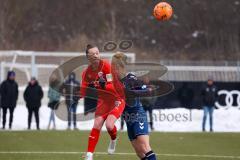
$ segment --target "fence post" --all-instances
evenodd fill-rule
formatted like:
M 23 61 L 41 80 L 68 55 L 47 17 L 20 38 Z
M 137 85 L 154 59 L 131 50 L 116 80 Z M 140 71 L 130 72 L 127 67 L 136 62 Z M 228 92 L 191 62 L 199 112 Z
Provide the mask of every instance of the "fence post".
M 238 78 L 240 81 L 240 61 L 237 61 L 237 72 Z
M 0 82 L 4 82 L 3 81 L 5 77 L 4 78 L 5 74 L 4 76 L 5 66 L 5 62 L 1 62 L 0 67 Z
M 31 58 L 31 77 L 34 77 L 38 79 L 38 72 L 37 74 L 38 70 L 37 72 L 36 61 L 36 57 L 35 53 L 32 53 Z

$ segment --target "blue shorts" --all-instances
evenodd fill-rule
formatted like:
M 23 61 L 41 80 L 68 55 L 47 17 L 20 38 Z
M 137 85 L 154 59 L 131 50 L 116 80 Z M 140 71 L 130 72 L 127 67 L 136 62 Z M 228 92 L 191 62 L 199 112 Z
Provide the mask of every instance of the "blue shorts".
M 128 138 L 129 136 L 130 141 L 131 141 L 135 140 L 138 136 L 143 135 L 147 135 L 149 134 L 148 125 L 147 117 L 146 112 L 141 110 L 142 111 L 136 112 L 131 112 L 133 113 L 125 112 L 124 114 L 124 118 L 126 122 L 127 126 Z

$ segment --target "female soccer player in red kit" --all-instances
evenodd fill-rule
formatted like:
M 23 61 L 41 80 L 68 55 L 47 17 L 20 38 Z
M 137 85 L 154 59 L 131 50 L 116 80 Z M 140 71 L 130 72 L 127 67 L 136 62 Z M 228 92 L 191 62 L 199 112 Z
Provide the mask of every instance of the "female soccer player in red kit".
M 111 66 L 106 60 L 100 59 L 99 50 L 96 46 L 88 45 L 86 49 L 86 54 L 89 64 L 86 70 L 83 71 L 82 76 L 82 84 L 80 92 L 82 97 L 86 96 L 86 89 L 92 84 L 97 90 L 97 97 L 98 97 L 96 110 L 94 124 L 89 136 L 88 145 L 88 149 L 86 155 L 85 160 L 93 160 L 93 153 L 98 142 L 100 134 L 101 129 L 105 121 L 107 130 L 111 138 L 111 140 L 108 149 L 108 154 L 113 154 L 115 150 L 117 138 L 117 129 L 115 125 L 116 120 L 120 117 L 124 109 L 125 105 L 125 101 L 121 95 L 116 91 L 112 81 Z

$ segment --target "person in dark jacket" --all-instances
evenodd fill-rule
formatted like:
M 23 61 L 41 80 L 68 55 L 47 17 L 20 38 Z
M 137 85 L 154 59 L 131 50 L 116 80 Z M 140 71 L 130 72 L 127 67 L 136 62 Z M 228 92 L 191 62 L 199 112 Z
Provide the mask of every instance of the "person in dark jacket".
M 68 112 L 68 129 L 71 129 L 72 117 L 73 114 L 73 123 L 74 129 L 77 129 L 76 120 L 76 113 L 78 102 L 80 98 L 80 82 L 76 80 L 76 76 L 74 72 L 71 72 L 69 76 L 65 83 L 63 84 L 62 89 L 61 89 L 65 96 L 65 100 Z
M 36 122 L 36 126 L 38 130 L 40 129 L 39 124 L 39 109 L 41 106 L 41 100 L 43 97 L 43 93 L 42 88 L 39 84 L 35 77 L 32 77 L 27 87 L 24 92 L 24 100 L 25 100 L 28 111 L 28 129 L 31 129 L 31 127 L 32 113 L 34 112 Z
M 9 110 L 10 114 L 9 121 L 9 129 L 13 128 L 12 127 L 13 117 L 14 109 L 15 109 L 18 97 L 18 85 L 15 80 L 15 72 L 13 71 L 9 71 L 7 77 L 7 79 L 2 83 L 0 91 L 1 91 L 1 105 L 3 112 L 3 118 L 2 125 L 2 129 L 5 129 L 6 119 L 7 110 Z
M 206 131 L 205 128 L 207 116 L 209 115 L 210 131 L 213 132 L 213 113 L 215 106 L 215 102 L 217 99 L 217 88 L 214 84 L 214 82 L 212 78 L 210 77 L 207 82 L 207 84 L 202 91 L 203 108 L 204 112 L 203 120 L 202 125 L 202 130 L 203 132 Z

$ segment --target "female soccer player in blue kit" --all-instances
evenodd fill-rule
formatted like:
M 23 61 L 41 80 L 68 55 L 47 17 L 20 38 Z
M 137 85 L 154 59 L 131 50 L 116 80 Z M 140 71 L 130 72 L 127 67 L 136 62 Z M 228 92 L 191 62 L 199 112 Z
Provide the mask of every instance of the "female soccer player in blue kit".
M 124 119 L 126 121 L 127 127 L 128 136 L 135 151 L 138 157 L 142 160 L 156 160 L 156 156 L 154 152 L 152 150 L 150 146 L 149 139 L 149 135 L 147 117 L 146 113 L 143 108 L 141 102 L 141 98 L 140 100 L 141 95 L 151 92 L 151 88 L 149 88 L 140 80 L 132 73 L 126 73 L 126 67 L 125 69 L 127 57 L 125 54 L 121 53 L 117 53 L 113 56 L 112 61 L 112 66 L 113 78 L 118 79 L 114 81 L 116 82 L 120 81 L 121 82 L 125 92 L 125 98 L 126 104 L 125 109 L 123 113 Z M 118 87 L 119 89 L 119 84 Z

